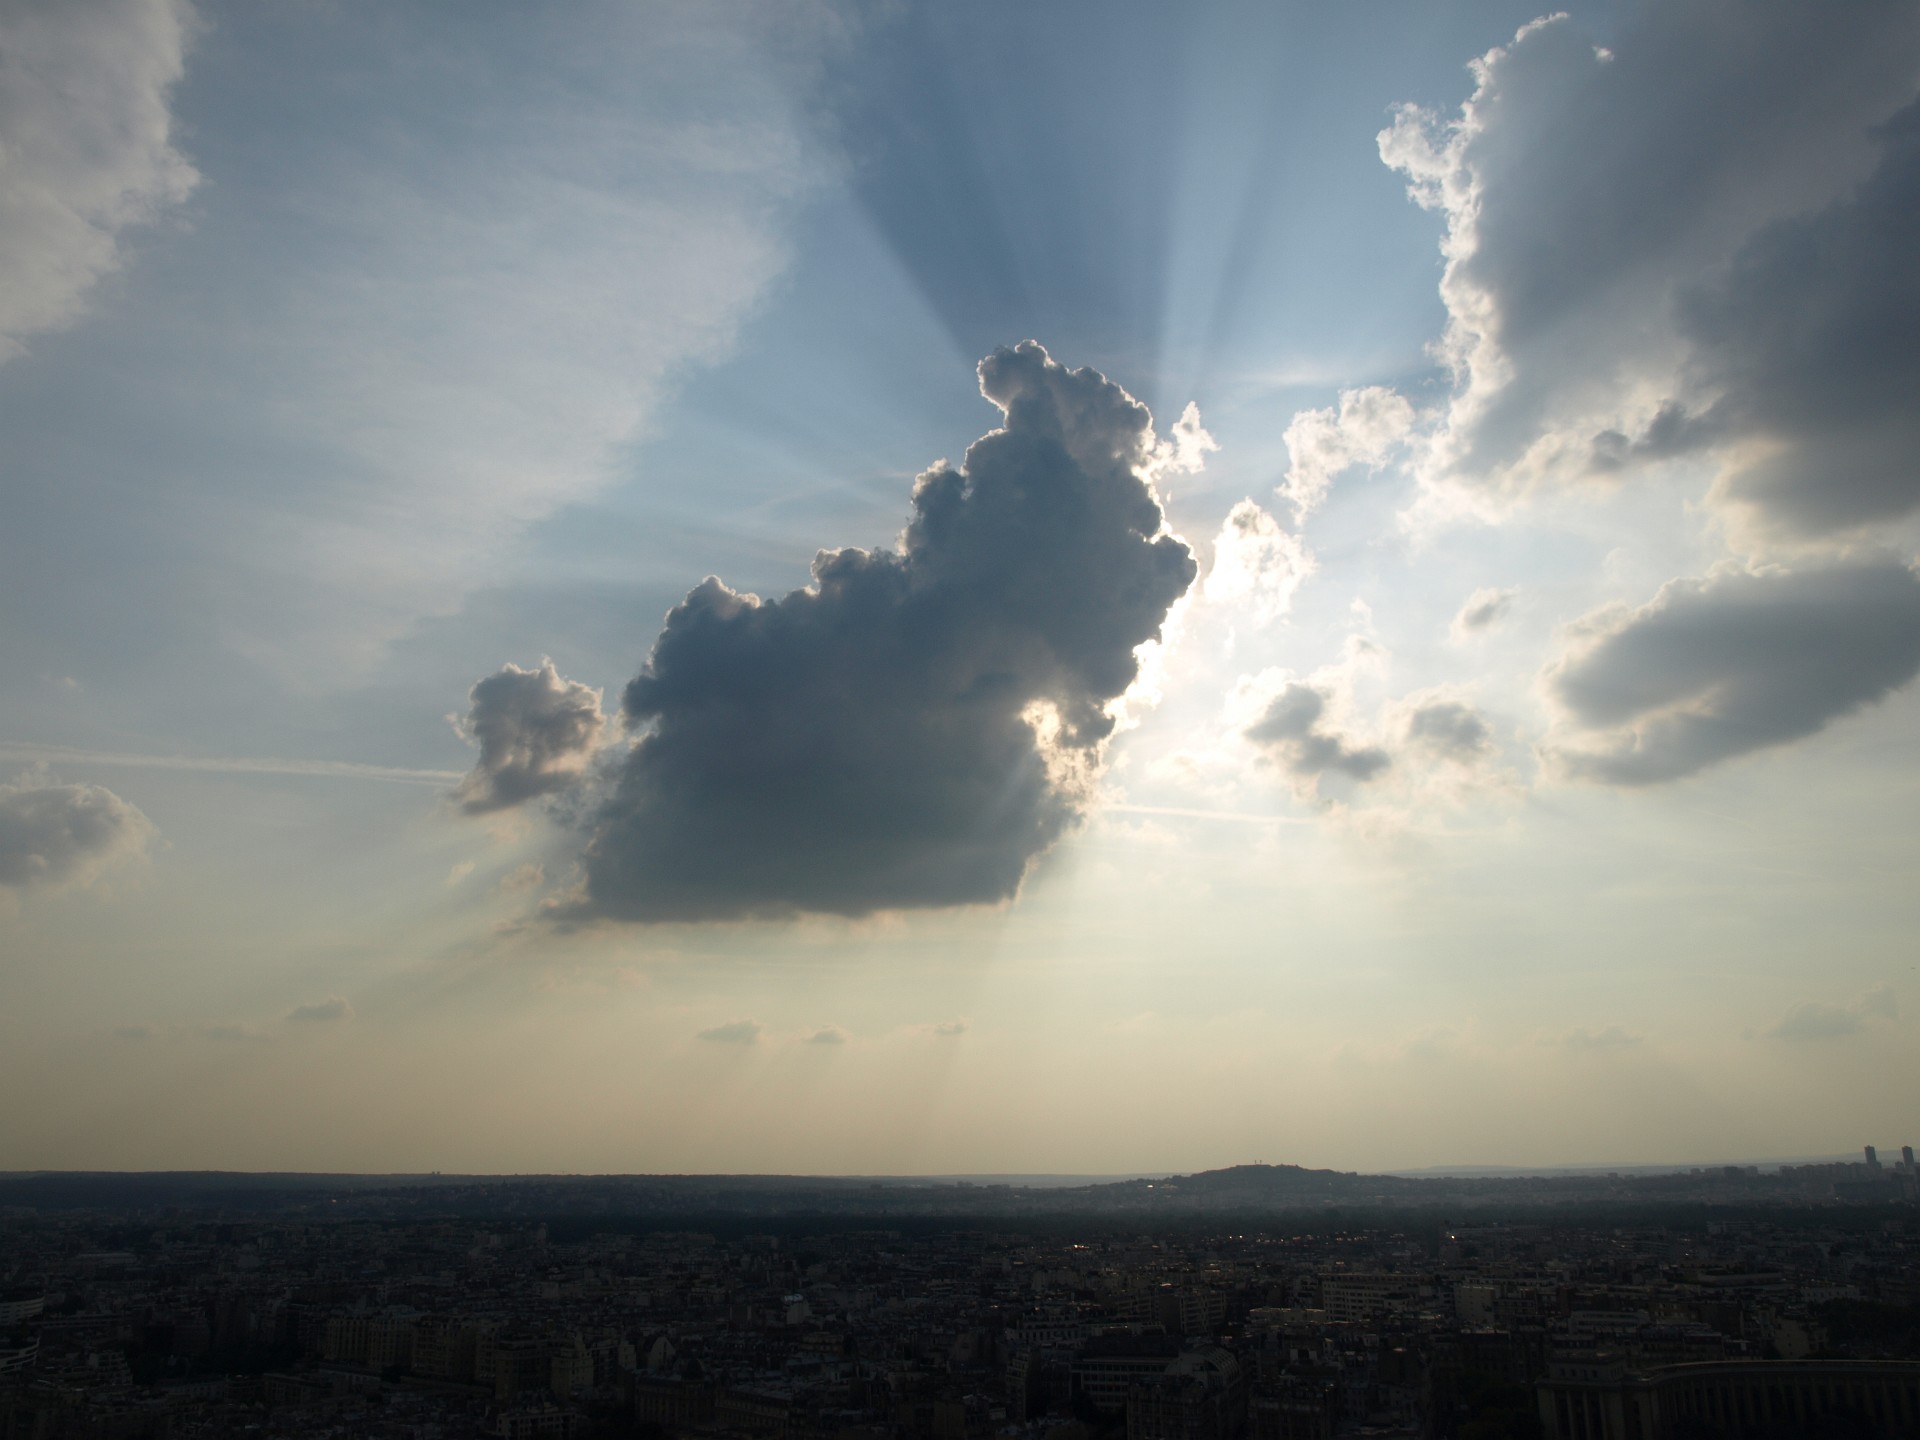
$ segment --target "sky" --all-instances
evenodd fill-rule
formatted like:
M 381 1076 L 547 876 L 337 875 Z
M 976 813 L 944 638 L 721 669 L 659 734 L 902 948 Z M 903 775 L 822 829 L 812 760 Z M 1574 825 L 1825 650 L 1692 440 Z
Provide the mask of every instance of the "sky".
M 1920 686 L 1920 5 L 1908 0 L 1617 0 L 1553 14 L 1503 0 L 1104 1 L 584 0 L 565 6 L 10 0 L 0 10 L 0 1108 L 0 1168 L 536 1172 L 1119 1173 L 1281 1162 L 1349 1169 L 1781 1158 L 1911 1142 L 1920 1083 Z

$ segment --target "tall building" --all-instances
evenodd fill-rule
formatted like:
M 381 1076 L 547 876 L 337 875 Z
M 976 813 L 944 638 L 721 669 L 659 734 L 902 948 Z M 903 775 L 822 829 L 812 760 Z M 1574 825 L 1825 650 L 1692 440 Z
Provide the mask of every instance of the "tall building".
M 1615 1356 L 1552 1363 L 1548 1378 L 1536 1383 L 1539 1417 L 1548 1440 L 1675 1440 L 1688 1435 L 1743 1433 L 1813 1434 L 1848 1422 L 1860 1428 L 1853 1433 L 1908 1436 L 1920 1427 L 1920 1363 L 1895 1361 L 1759 1360 L 1671 1365 L 1634 1373 Z
M 1073 1393 L 1107 1415 L 1124 1413 L 1128 1392 L 1135 1381 L 1161 1375 L 1182 1352 L 1179 1338 L 1162 1334 L 1132 1335 L 1103 1335 L 1090 1339 L 1070 1364 Z
M 1865 1165 L 1870 1169 L 1877 1171 L 1880 1167 L 1875 1146 L 1867 1144 L 1864 1148 Z

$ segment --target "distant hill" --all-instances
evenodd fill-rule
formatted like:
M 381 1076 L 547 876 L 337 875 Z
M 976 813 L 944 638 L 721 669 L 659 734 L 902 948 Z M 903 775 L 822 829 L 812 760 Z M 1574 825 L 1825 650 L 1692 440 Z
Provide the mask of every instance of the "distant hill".
M 0 1172 L 0 1210 L 212 1211 L 232 1214 L 297 1213 L 329 1218 L 399 1216 L 753 1217 L 817 1216 L 875 1220 L 946 1217 L 958 1223 L 1051 1216 L 1160 1217 L 1279 1214 L 1329 1209 L 1444 1207 L 1450 1211 L 1551 1205 L 1676 1204 L 1748 1205 L 1834 1203 L 1834 1181 L 1851 1172 L 1825 1162 L 1800 1171 L 1719 1165 L 1680 1170 L 1531 1172 L 1428 1175 L 1365 1174 L 1292 1165 L 1246 1164 L 1182 1175 L 1116 1179 L 1049 1176 L 1030 1179 L 744 1175 L 463 1176 L 208 1172 Z

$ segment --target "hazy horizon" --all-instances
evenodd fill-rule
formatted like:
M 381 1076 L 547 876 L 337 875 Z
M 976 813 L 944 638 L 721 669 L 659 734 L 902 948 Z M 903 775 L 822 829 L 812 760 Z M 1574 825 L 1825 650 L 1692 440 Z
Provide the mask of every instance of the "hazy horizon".
M 747 1179 L 840 1179 L 863 1182 L 1005 1184 L 1030 1188 L 1052 1188 L 1177 1178 L 1201 1172 L 1158 1169 L 1099 1173 L 1039 1172 L 784 1172 L 514 1171 L 492 1172 L 428 1171 L 171 1170 L 158 1168 L 141 1170 L 79 1170 L 23 1169 L 0 1170 L 0 1178 L 36 1175 L 141 1175 L 191 1174 L 275 1177 L 417 1180 L 430 1179 L 463 1180 L 653 1178 L 657 1177 Z M 1344 1172 L 1364 1175 L 1451 1178 L 1623 1172 L 1665 1172 L 1729 1166 L 1756 1167 L 1845 1164 L 1859 1161 L 1858 1153 L 1777 1157 L 1696 1159 L 1690 1162 L 1578 1161 L 1491 1165 L 1463 1163 Z M 1292 1162 L 1238 1162 L 1211 1169 L 1232 1169 L 1253 1166 L 1290 1167 Z M 1302 1169 L 1327 1169 L 1332 1167 L 1297 1166 Z

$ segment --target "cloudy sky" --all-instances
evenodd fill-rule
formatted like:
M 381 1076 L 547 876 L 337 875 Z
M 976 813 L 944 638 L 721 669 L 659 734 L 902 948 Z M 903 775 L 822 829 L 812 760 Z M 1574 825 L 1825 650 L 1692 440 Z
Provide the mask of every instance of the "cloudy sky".
M 1553 15 L 1508 0 L 1216 3 L 587 0 L 561 7 L 11 0 L 0 7 L 0 1115 L 0 1168 L 914 1172 L 1175 1170 L 1260 1160 L 1347 1168 L 1759 1158 L 1907 1142 L 1920 1080 L 1920 686 L 1920 5 L 1911 0 L 1608 0 Z

